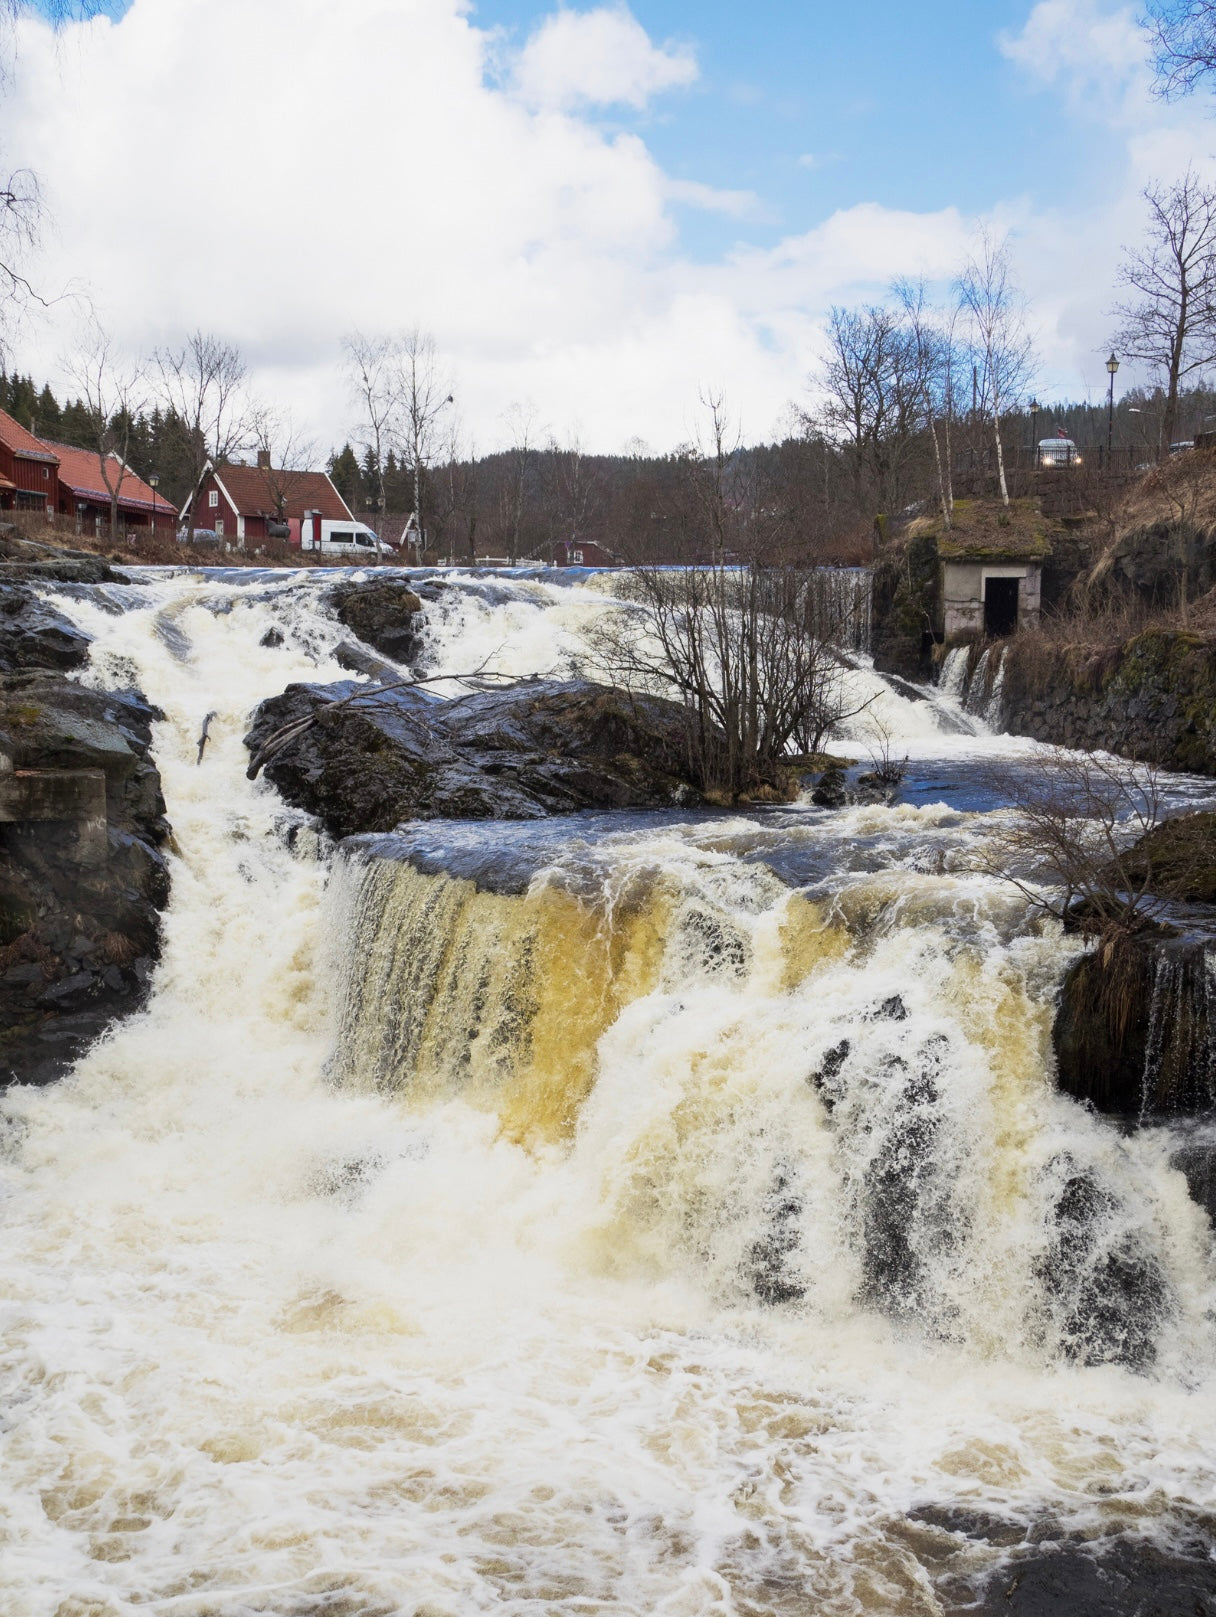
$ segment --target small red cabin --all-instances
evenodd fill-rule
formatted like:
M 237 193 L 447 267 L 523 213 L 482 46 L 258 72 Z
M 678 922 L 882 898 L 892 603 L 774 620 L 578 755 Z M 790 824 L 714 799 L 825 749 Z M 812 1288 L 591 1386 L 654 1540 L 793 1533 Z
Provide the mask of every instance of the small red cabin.
M 578 566 L 593 568 L 611 568 L 623 565 L 621 558 L 596 542 L 587 540 L 561 540 L 554 543 L 552 549 L 552 565 L 556 567 Z

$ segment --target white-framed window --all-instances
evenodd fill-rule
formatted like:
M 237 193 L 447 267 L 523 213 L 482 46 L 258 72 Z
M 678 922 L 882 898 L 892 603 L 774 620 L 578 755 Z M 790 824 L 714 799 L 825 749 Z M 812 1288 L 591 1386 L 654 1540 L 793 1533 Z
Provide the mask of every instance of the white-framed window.
M 218 536 L 222 536 L 224 533 L 224 519 L 218 518 L 215 523 L 215 531 Z
M 49 480 L 49 467 L 43 466 L 43 476 L 44 480 Z
M 208 499 L 208 504 L 209 508 L 218 508 L 218 491 L 214 490 L 209 490 Z

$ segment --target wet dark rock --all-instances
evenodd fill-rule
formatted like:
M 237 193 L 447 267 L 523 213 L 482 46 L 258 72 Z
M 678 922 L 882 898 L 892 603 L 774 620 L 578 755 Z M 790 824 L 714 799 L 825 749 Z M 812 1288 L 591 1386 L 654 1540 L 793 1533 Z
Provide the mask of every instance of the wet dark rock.
M 1118 873 L 1124 881 L 1172 899 L 1187 902 L 1216 903 L 1216 811 L 1200 811 L 1166 819 L 1137 841 L 1120 859 Z
M 374 578 L 343 585 L 332 594 L 338 617 L 359 639 L 399 665 L 408 665 L 416 659 L 421 648 L 421 630 L 424 610 L 422 599 L 406 580 L 399 578 Z
M 829 808 L 839 808 L 845 806 L 849 801 L 847 781 L 843 769 L 834 767 L 826 770 L 821 774 L 811 793 L 811 802 L 817 806 Z
M 1060 1165 L 1066 1175 L 1053 1203 L 1050 1243 L 1036 1266 L 1063 1355 L 1084 1364 L 1114 1363 L 1136 1370 L 1148 1369 L 1155 1360 L 1157 1333 L 1170 1304 L 1169 1288 L 1160 1265 L 1140 1231 L 1128 1225 L 1125 1212 L 1113 1190 L 1101 1182 L 1092 1171 L 1067 1161 Z
M 1207 1110 L 1216 1104 L 1216 1083 L 1207 952 L 1203 943 L 1147 934 L 1106 940 L 1074 962 L 1064 978 L 1053 1029 L 1059 1088 L 1108 1115 L 1139 1119 L 1152 1119 Z
M 245 742 L 255 756 L 277 730 L 297 719 L 314 716 L 315 722 L 267 763 L 264 771 L 288 802 L 318 816 L 334 837 L 386 831 L 409 819 L 533 819 L 591 808 L 666 807 L 704 802 L 688 770 L 688 719 L 680 705 L 657 698 L 633 698 L 589 682 L 533 681 L 440 703 L 422 687 L 392 691 L 339 706 L 334 701 L 364 689 L 349 682 L 326 687 L 297 685 L 260 706 Z
M 284 637 L 281 631 L 275 627 L 271 627 L 264 633 L 259 642 L 260 646 L 266 648 L 278 648 L 284 644 Z
M 1122 1538 L 1085 1543 L 1076 1542 L 1050 1543 L 1014 1556 L 987 1579 L 976 1600 L 950 1608 L 950 1617 L 967 1612 L 980 1617 L 1124 1617 L 1216 1617 L 1216 1565 L 1211 1546 L 1200 1541 L 1171 1550 L 1144 1539 Z
M 0 673 L 34 669 L 64 670 L 83 666 L 88 660 L 90 639 L 51 605 L 39 599 L 34 590 L 28 585 L 0 581 Z
M 1170 1166 L 1183 1173 L 1192 1199 L 1205 1210 L 1211 1223 L 1216 1227 L 1216 1133 L 1204 1131 L 1178 1145 L 1170 1155 Z
M 806 1287 L 791 1269 L 791 1259 L 801 1245 L 799 1221 L 802 1210 L 802 1200 L 792 1186 L 787 1171 L 777 1172 L 772 1189 L 763 1206 L 767 1227 L 764 1234 L 749 1248 L 745 1276 L 759 1301 L 772 1306 L 798 1301 L 806 1295 Z
M 59 1076 L 115 1018 L 141 1005 L 159 948 L 159 917 L 168 900 L 169 876 L 162 849 L 168 835 L 159 775 L 150 757 L 151 723 L 159 715 L 138 692 L 94 692 L 47 671 L 0 676 L 0 748 L 18 771 L 99 771 L 104 777 L 106 828 L 102 841 L 90 840 L 74 821 L 22 821 L 0 824 L 0 1082 L 46 1083 Z
M 92 553 L 25 539 L 13 530 L 0 533 L 0 582 L 53 582 L 83 584 L 127 582 L 123 575 L 115 572 L 104 559 Z

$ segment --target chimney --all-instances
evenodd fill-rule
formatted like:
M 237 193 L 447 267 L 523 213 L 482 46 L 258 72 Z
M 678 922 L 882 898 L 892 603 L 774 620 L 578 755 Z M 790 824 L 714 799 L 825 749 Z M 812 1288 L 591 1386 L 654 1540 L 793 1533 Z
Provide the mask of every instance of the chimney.
M 271 456 L 269 450 L 258 450 L 256 463 L 259 470 L 267 471 L 271 471 Z

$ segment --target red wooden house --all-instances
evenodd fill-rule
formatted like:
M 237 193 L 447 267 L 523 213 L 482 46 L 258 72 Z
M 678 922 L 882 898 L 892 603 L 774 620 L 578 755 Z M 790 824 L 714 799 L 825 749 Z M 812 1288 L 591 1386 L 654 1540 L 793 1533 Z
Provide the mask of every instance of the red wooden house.
M 323 519 L 354 522 L 354 517 L 326 473 L 273 468 L 267 455 L 261 453 L 255 466 L 208 464 L 192 499 L 184 506 L 181 515 L 194 529 L 213 530 L 221 540 L 231 541 L 241 548 L 273 538 L 287 539 L 291 522 L 298 524 L 307 512 L 318 512 Z
M 111 497 L 97 452 L 52 443 L 47 443 L 59 459 L 59 512 L 73 522 L 77 533 L 90 529 L 98 534 L 108 531 L 111 511 Z M 144 527 L 172 533 L 176 530 L 176 509 L 158 495 L 156 490 L 125 466 L 118 455 L 107 456 L 109 482 L 117 491 L 118 520 L 125 527 Z
M 33 513 L 53 518 L 59 506 L 59 454 L 28 431 L 6 412 L 0 411 L 0 510 Z
M 594 541 L 584 540 L 560 540 L 553 543 L 550 563 L 555 567 L 582 566 L 593 568 L 609 568 L 623 565 L 621 558 Z

